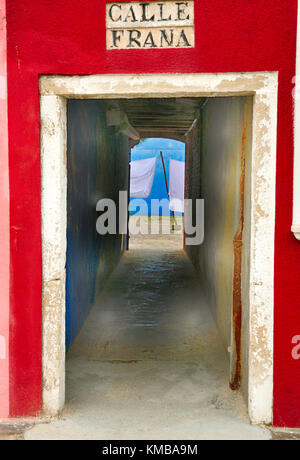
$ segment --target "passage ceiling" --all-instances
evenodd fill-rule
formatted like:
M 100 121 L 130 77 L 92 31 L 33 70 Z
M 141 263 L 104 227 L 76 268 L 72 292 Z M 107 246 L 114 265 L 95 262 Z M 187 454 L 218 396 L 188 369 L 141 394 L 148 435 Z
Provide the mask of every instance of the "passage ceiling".
M 142 99 L 126 99 L 119 101 L 122 108 L 126 114 L 131 125 L 139 134 L 141 138 L 158 137 L 174 138 L 182 141 L 186 140 L 184 136 L 190 129 L 194 121 L 199 115 L 199 111 L 206 98 L 156 98 Z

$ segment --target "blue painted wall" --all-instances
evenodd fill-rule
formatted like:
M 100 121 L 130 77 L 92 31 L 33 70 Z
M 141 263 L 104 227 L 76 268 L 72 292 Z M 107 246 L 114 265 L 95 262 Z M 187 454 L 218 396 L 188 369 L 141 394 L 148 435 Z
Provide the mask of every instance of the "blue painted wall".
M 151 199 L 168 199 L 162 162 L 160 157 L 160 153 L 162 150 L 164 158 L 167 174 L 167 179 L 169 184 L 169 160 L 172 159 L 180 161 L 185 161 L 185 144 L 174 140 L 166 139 L 146 139 L 132 149 L 131 154 L 131 160 L 135 161 L 155 157 L 157 154 L 157 165 L 151 193 L 147 200 L 148 208 L 150 211 L 151 207 Z M 141 214 L 139 211 L 137 214 Z
M 68 100 L 68 144 L 67 155 L 68 177 L 67 236 L 66 293 L 66 345 L 68 349 L 81 328 L 93 304 L 95 296 L 101 289 L 105 281 L 117 264 L 125 245 L 125 237 L 118 235 L 110 235 L 100 236 L 96 231 L 96 221 L 99 214 L 96 211 L 96 204 L 100 198 L 112 198 L 117 204 L 119 190 L 127 190 L 129 168 L 128 164 L 130 148 L 127 137 L 117 133 L 114 127 L 106 127 L 106 110 L 104 101 L 92 100 Z

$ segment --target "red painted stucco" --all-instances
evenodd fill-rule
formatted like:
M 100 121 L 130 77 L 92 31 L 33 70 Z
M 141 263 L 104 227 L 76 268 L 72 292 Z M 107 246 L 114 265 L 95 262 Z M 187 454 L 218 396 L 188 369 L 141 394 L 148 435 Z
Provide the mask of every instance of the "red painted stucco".
M 196 49 L 105 51 L 105 1 L 41 0 L 7 0 L 8 48 L 8 99 L 11 202 L 11 274 L 10 351 L 10 365 L 11 415 L 35 415 L 41 410 L 41 262 L 40 199 L 40 140 L 38 75 L 43 74 L 66 74 L 207 72 L 279 71 L 278 148 L 275 284 L 275 334 L 274 425 L 300 426 L 300 362 L 292 359 L 292 337 L 300 334 L 300 273 L 299 269 L 300 243 L 295 240 L 290 230 L 292 221 L 293 119 L 292 79 L 295 73 L 297 0 L 195 0 Z
M 9 365 L 8 352 L 9 330 L 9 190 L 8 177 L 9 173 L 8 166 L 8 142 L 7 109 L 7 78 L 6 33 L 6 21 L 5 0 L 0 0 L 0 128 L 0 213 L 1 217 L 0 222 L 0 316 L 0 418 L 4 418 L 8 416 L 9 412 Z

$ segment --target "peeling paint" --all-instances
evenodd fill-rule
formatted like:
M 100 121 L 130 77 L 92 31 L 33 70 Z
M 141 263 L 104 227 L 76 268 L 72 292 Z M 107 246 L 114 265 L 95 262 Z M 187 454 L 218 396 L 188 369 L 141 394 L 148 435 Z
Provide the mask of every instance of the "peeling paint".
M 43 276 L 42 295 L 43 339 L 43 410 L 48 414 L 56 414 L 63 408 L 65 393 L 65 274 L 66 248 L 66 136 L 66 119 L 65 112 L 66 108 L 65 101 L 61 98 L 47 98 L 41 97 L 41 122 L 42 128 L 41 139 L 42 199 L 42 232 L 43 236 L 42 247 Z

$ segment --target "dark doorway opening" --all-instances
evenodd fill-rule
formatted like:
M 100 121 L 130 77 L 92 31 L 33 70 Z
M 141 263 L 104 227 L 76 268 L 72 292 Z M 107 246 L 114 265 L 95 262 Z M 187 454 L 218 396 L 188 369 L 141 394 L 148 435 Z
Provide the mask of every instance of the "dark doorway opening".
M 188 372 L 193 372 L 201 366 L 207 389 L 215 382 L 228 382 L 231 368 L 236 388 L 239 388 L 241 372 L 241 351 L 240 347 L 242 294 L 241 289 L 241 260 L 235 260 L 234 241 L 242 243 L 244 227 L 243 222 L 245 165 L 251 151 L 252 97 L 227 97 L 223 98 L 128 99 L 116 100 L 68 100 L 68 241 L 67 264 L 67 339 L 69 368 L 76 367 L 76 360 L 98 363 L 103 371 L 102 363 L 145 364 L 168 362 L 173 370 L 185 363 L 193 363 Z M 205 199 L 205 242 L 201 245 L 184 246 L 184 250 L 152 246 L 147 248 L 137 247 L 126 253 L 126 234 L 98 235 L 95 224 L 97 219 L 96 203 L 103 198 L 113 200 L 119 217 L 119 191 L 128 191 L 129 177 L 129 155 L 133 147 L 142 139 L 157 137 L 176 140 L 185 143 L 186 163 L 185 197 L 192 200 Z M 70 391 L 76 391 L 71 377 Z

